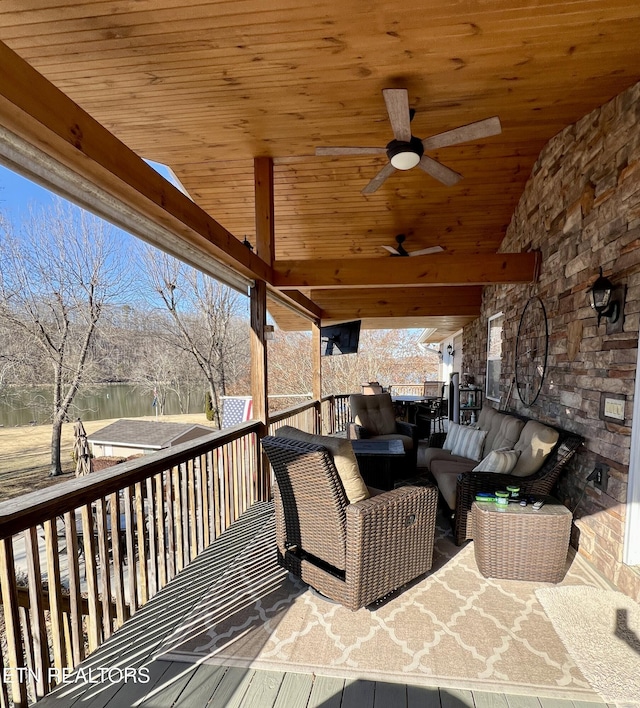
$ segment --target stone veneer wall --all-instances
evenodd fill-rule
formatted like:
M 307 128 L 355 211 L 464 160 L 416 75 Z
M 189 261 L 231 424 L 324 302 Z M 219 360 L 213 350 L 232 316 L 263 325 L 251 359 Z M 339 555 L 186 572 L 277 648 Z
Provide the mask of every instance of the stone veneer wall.
M 556 135 L 542 150 L 514 214 L 501 248 L 505 253 L 540 249 L 543 261 L 538 283 L 526 286 L 494 286 L 485 288 L 481 317 L 464 330 L 464 370 L 476 375 L 477 382 L 484 385 L 488 317 L 501 311 L 505 314 L 501 384 L 504 399 L 514 372 L 514 348 L 519 319 L 528 297 L 538 294 L 546 307 L 549 329 L 549 350 L 546 376 L 541 395 L 530 409 L 522 405 L 514 388 L 508 407 L 531 417 L 553 423 L 584 436 L 587 443 L 561 484 L 559 495 L 572 510 L 580 498 L 586 478 L 600 459 L 610 466 L 610 477 L 606 494 L 588 485 L 577 510 L 573 544 L 607 577 L 629 595 L 640 601 L 640 573 L 622 564 L 623 541 L 633 403 L 640 315 L 640 83 Z M 608 335 L 605 321 L 597 328 L 595 314 L 588 304 L 587 290 L 597 277 L 599 265 L 615 284 L 627 285 L 623 332 Z M 612 424 L 599 419 L 601 391 L 626 394 L 625 425 Z

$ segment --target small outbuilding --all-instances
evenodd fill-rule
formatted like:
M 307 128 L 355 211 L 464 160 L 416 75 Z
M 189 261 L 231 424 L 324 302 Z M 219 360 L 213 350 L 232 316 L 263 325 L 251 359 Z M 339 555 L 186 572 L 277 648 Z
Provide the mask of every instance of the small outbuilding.
M 140 420 L 121 419 L 103 428 L 88 436 L 88 440 L 94 457 L 128 457 L 141 454 L 151 454 L 159 450 L 177 445 L 214 432 L 213 428 L 202 425 L 194 424 L 170 423 Z

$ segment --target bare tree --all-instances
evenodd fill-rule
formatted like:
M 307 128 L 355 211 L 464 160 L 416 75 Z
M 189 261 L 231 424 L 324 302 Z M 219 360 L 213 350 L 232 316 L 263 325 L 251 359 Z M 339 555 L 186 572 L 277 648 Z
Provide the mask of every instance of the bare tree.
M 101 220 L 65 202 L 57 201 L 50 210 L 30 214 L 19 232 L 14 233 L 6 219 L 1 224 L 3 247 L 0 262 L 0 318 L 14 330 L 22 332 L 43 355 L 53 383 L 51 475 L 61 475 L 60 443 L 62 428 L 90 362 L 90 346 L 105 304 L 115 299 L 126 285 L 125 267 L 129 262 L 118 243 L 115 229 Z
M 242 355 L 242 338 L 238 332 L 247 326 L 239 326 L 242 304 L 239 294 L 209 277 L 159 251 L 147 249 L 145 253 L 145 263 L 153 289 L 171 317 L 169 323 L 157 336 L 192 356 L 205 378 L 214 408 L 216 424 L 220 425 L 220 397 L 226 393 L 229 382 L 237 377 L 242 367 L 238 360 Z

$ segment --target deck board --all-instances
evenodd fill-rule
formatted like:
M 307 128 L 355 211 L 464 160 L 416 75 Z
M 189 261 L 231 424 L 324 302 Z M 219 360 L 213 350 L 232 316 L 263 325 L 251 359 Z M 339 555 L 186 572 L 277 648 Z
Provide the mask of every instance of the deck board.
M 604 704 L 462 689 L 419 686 L 305 674 L 157 660 L 153 657 L 167 637 L 183 623 L 185 618 L 233 562 L 242 555 L 257 533 L 271 518 L 273 505 L 261 503 L 251 509 L 175 578 L 79 667 L 84 671 L 101 668 L 145 668 L 150 676 L 147 683 L 115 683 L 64 685 L 40 701 L 37 708 L 124 708 L 135 705 L 144 708 L 306 708 L 470 708 L 604 708 Z

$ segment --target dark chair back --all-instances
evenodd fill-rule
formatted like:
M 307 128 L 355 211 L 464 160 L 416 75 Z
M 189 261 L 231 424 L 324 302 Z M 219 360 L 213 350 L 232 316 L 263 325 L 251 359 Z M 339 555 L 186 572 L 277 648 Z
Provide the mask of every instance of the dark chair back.
M 297 547 L 296 553 L 309 555 L 341 571 L 346 569 L 346 509 L 348 501 L 329 451 L 322 446 L 282 437 L 266 436 L 261 442 L 273 468 L 276 480 L 275 498 L 276 510 L 276 530 L 281 544 L 287 549 Z

